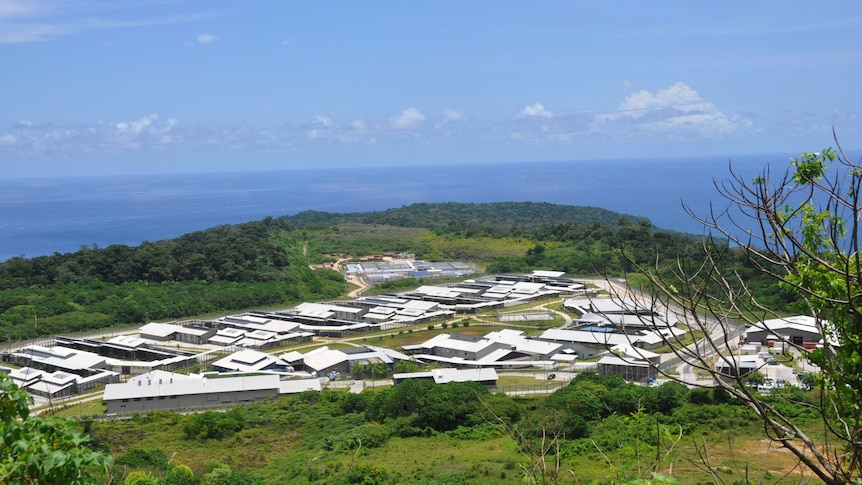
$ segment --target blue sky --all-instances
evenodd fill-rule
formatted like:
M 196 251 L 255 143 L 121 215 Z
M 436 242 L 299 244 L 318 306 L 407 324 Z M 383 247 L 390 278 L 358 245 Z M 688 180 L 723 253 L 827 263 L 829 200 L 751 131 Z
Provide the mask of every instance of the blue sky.
M 112 1 L 0 0 L 0 162 L 7 177 L 171 172 L 234 171 L 351 166 L 714 156 L 733 158 L 737 154 L 815 151 L 832 144 L 833 125 L 845 147 L 859 148 L 862 135 L 862 1 L 761 1 L 697 2 L 683 1 L 445 2 L 254 2 L 142 0 Z

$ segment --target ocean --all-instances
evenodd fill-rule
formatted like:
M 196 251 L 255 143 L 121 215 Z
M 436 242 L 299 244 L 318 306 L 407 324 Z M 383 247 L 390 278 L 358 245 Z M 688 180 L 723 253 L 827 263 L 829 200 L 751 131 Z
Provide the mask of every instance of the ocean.
M 235 224 L 271 216 L 292 215 L 302 211 L 351 212 L 377 211 L 422 202 L 473 202 L 528 201 L 599 207 L 626 214 L 647 217 L 657 227 L 697 234 L 703 233 L 703 227 L 684 212 L 683 201 L 697 213 L 706 215 L 710 201 L 721 201 L 712 181 L 728 178 L 728 158 L 707 157 L 687 159 L 512 163 L 293 170 L 267 172 L 141 175 L 6 180 L 0 183 L 0 262 L 16 256 L 30 257 L 75 251 L 82 246 L 136 245 L 144 241 L 156 241 L 223 224 Z M 733 157 L 733 167 L 750 180 L 768 162 L 782 170 L 788 166 L 787 155 Z

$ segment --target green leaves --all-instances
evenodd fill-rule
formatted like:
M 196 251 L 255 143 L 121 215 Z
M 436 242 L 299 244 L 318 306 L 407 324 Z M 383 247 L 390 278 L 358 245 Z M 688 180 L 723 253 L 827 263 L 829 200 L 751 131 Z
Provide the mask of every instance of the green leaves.
M 15 385 L 8 376 L 0 374 L 0 419 L 2 423 L 0 430 L 0 482 L 5 483 L 87 484 L 96 483 L 97 471 L 106 469 L 111 463 L 111 457 L 88 448 L 89 437 L 77 431 L 75 422 L 67 419 L 30 417 L 28 408 L 29 396 Z
M 792 159 L 791 163 L 796 169 L 793 175 L 793 180 L 796 184 L 805 185 L 821 180 L 826 170 L 828 163 L 834 161 L 836 157 L 835 152 L 832 148 L 827 148 L 820 152 L 811 153 L 807 152 L 803 153 L 799 158 Z

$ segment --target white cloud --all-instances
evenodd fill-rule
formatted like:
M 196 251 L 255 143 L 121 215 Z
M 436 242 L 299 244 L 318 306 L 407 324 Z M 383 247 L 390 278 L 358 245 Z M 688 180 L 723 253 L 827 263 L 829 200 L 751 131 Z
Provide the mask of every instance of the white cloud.
M 144 116 L 137 120 L 126 122 L 120 122 L 116 124 L 116 129 L 118 133 L 125 134 L 138 135 L 150 126 L 158 119 L 158 115 L 156 113 Z
M 330 117 L 323 115 L 317 115 L 307 127 L 304 132 L 305 137 L 314 141 L 332 141 L 342 143 L 356 143 L 361 141 L 361 137 L 365 132 L 366 126 L 364 122 L 360 120 L 352 120 L 342 125 L 333 121 Z M 290 136 L 289 131 L 285 135 Z
M 538 102 L 531 105 L 524 106 L 517 116 L 517 118 L 551 118 L 555 116 L 553 112 L 549 111 L 544 107 L 542 103 Z
M 450 109 L 446 108 L 448 109 L 444 109 L 444 114 L 443 121 L 445 122 L 460 121 L 464 119 L 464 112 L 459 110 Z
M 197 36 L 197 42 L 200 44 L 206 44 L 214 42 L 219 39 L 218 38 L 218 37 L 212 34 L 205 33 Z
M 728 134 L 740 127 L 751 126 L 749 120 L 739 117 L 730 118 L 720 111 L 713 103 L 703 99 L 698 92 L 681 81 L 668 88 L 658 90 L 654 93 L 644 90 L 628 95 L 615 111 L 596 115 L 595 120 L 605 128 L 618 129 L 633 127 L 642 132 L 657 133 L 667 133 L 692 132 L 706 136 L 718 136 Z
M 324 127 L 332 127 L 334 124 L 332 120 L 329 117 L 321 115 L 317 115 L 314 120 L 313 122 L 314 124 L 318 124 Z
M 114 125 L 114 129 L 105 133 L 93 132 L 96 136 L 100 136 L 103 144 L 111 147 L 125 149 L 136 149 L 148 147 L 163 147 L 184 141 L 182 135 L 178 132 L 179 120 L 175 118 L 170 118 L 164 123 L 158 124 L 159 115 L 154 113 L 142 117 L 136 120 L 119 122 Z
M 10 133 L 2 133 L 0 136 L 0 146 L 5 145 L 11 146 L 16 144 L 17 140 L 16 136 Z
M 149 2 L 71 2 L 59 0 L 0 0 L 0 44 L 50 41 L 60 37 L 94 29 L 113 29 L 178 24 L 192 22 L 215 17 L 217 13 L 209 12 L 175 15 L 164 17 L 150 17 Z M 113 17 L 105 17 L 106 13 Z
M 467 120 L 464 111 L 447 108 L 443 109 L 443 116 L 434 124 L 434 130 L 439 134 L 449 137 L 459 134 L 461 134 Z
M 0 152 L 27 157 L 61 153 L 72 155 L 84 153 L 109 152 L 149 149 L 163 150 L 173 147 L 180 147 L 189 143 L 188 135 L 182 128 L 178 119 L 170 118 L 162 122 L 158 114 L 152 113 L 132 120 L 113 122 L 101 122 L 87 125 L 78 123 L 73 125 L 64 126 L 49 122 L 32 122 L 28 120 L 16 122 L 4 132 L 0 132 Z
M 711 103 L 704 101 L 697 92 L 682 82 L 679 82 L 669 88 L 658 90 L 655 94 L 642 90 L 627 97 L 617 110 L 618 116 L 640 117 L 652 111 L 664 108 L 673 108 L 685 113 L 696 111 L 706 111 L 715 110 L 715 106 Z
M 720 138 L 743 130 L 747 133 L 754 133 L 758 131 L 748 116 L 743 115 L 729 116 L 719 110 L 715 104 L 702 98 L 698 92 L 681 81 L 668 87 L 653 92 L 641 90 L 624 97 L 617 107 L 611 111 L 598 113 L 573 110 L 551 112 L 540 102 L 524 106 L 505 129 L 510 133 L 511 139 L 536 143 L 597 143 L 609 139 L 679 139 L 683 137 L 690 140 Z M 629 87 L 630 83 L 626 80 L 622 86 Z
M 4 0 L 0 2 L 0 19 L 7 18 L 32 16 L 52 10 L 51 6 L 38 1 L 32 0 Z
M 403 110 L 400 114 L 390 118 L 391 125 L 396 129 L 408 129 L 413 128 L 421 124 L 425 120 L 425 116 L 417 109 L 412 107 Z

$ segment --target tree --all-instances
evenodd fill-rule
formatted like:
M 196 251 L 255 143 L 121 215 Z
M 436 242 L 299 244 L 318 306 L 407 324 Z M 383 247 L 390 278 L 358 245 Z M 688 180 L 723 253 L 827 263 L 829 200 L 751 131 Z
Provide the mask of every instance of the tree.
M 766 381 L 766 377 L 762 372 L 758 371 L 754 371 L 747 375 L 747 379 L 748 383 L 754 386 L 758 386 L 764 384 Z
M 126 477 L 124 481 L 124 485 L 158 485 L 159 481 L 157 477 L 150 472 L 144 471 L 131 471 Z
M 197 485 L 199 481 L 192 470 L 187 466 L 182 464 L 178 464 L 174 466 L 166 473 L 164 483 L 166 485 Z
M 29 415 L 29 405 L 32 400 L 25 391 L 17 387 L 7 375 L 0 373 L 0 483 L 33 484 L 96 484 L 98 471 L 105 472 L 110 466 L 112 461 L 110 456 L 88 448 L 89 437 L 76 429 L 76 423 L 72 420 L 55 417 L 45 419 Z
M 707 227 L 698 264 L 680 257 L 670 265 L 658 259 L 650 267 L 629 259 L 650 283 L 643 289 L 653 308 L 677 312 L 684 323 L 708 336 L 695 344 L 686 346 L 671 336 L 666 341 L 683 364 L 713 375 L 715 385 L 755 412 L 763 424 L 769 438 L 786 449 L 821 480 L 829 484 L 849 483 L 862 477 L 862 291 L 862 256 L 860 252 L 862 197 L 862 165 L 849 159 L 839 145 L 837 150 L 826 149 L 818 153 L 804 153 L 776 176 L 768 167 L 750 181 L 730 168 L 730 179 L 714 184 L 725 204 L 712 206 L 708 216 L 698 216 L 686 206 L 686 211 Z M 810 316 L 825 345 L 812 350 L 788 339 L 782 343 L 821 369 L 823 378 L 817 380 L 820 418 L 827 432 L 824 438 L 814 438 L 770 400 L 745 385 L 738 363 L 737 343 L 744 328 L 732 322 L 742 322 L 755 329 L 769 330 L 767 321 L 782 317 L 757 298 L 759 294 L 751 285 L 752 270 L 796 297 L 798 311 Z M 729 366 L 715 366 L 719 354 Z M 657 369 L 670 379 L 680 379 L 677 375 Z M 651 319 L 652 326 L 674 325 Z

